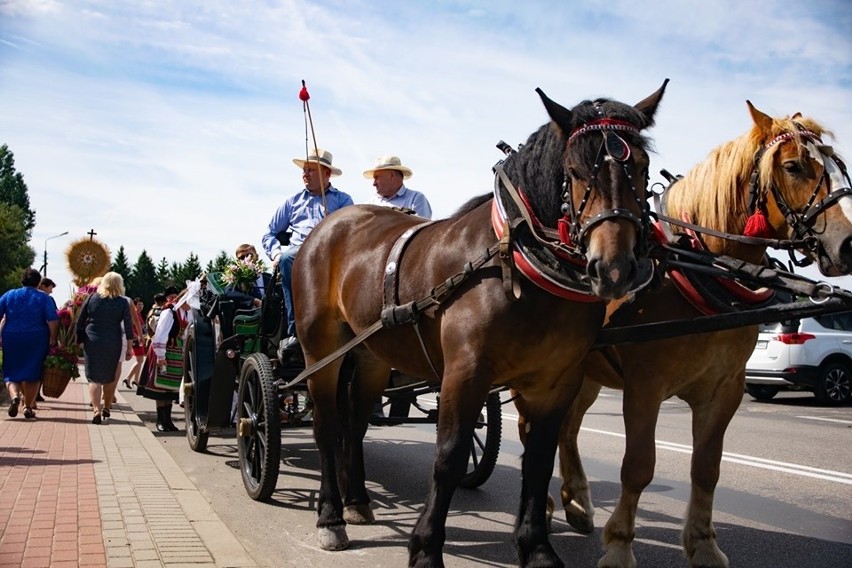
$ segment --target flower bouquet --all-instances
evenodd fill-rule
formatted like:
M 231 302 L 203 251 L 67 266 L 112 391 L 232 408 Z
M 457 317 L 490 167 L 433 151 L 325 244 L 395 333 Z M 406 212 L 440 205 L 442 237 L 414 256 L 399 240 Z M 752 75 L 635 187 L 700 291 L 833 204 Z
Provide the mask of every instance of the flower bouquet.
M 265 271 L 266 267 L 261 259 L 253 259 L 249 257 L 241 259 L 234 259 L 226 266 L 222 274 L 222 281 L 226 284 L 245 293 L 249 293 L 255 285 L 259 276 Z
M 45 396 L 56 398 L 62 395 L 70 380 L 79 377 L 78 361 L 79 353 L 75 329 L 77 312 L 82 303 L 75 303 L 76 298 L 66 303 L 64 307 L 58 311 L 59 320 L 58 322 L 57 345 L 50 347 L 43 366 L 43 382 L 42 391 Z

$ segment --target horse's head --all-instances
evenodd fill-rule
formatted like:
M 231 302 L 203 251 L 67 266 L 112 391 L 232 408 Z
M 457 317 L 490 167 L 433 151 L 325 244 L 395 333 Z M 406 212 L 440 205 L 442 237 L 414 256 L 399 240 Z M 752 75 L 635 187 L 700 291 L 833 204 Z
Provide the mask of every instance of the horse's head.
M 823 144 L 822 135 L 832 135 L 815 121 L 797 114 L 783 119 L 773 119 L 747 102 L 754 125 L 751 134 L 760 144 L 755 159 L 759 182 L 752 185 L 758 204 L 765 204 L 770 225 L 780 235 L 798 240 L 803 238 L 811 242 L 808 251 L 813 259 L 817 260 L 820 271 L 827 276 L 837 276 L 852 273 L 852 189 L 845 165 L 834 153 L 831 147 Z
M 569 110 L 549 99 L 541 90 L 537 90 L 557 131 L 562 154 L 561 172 L 562 184 L 562 222 L 568 224 L 570 241 L 586 255 L 588 273 L 595 294 L 605 299 L 618 299 L 630 291 L 639 273 L 638 259 L 646 261 L 647 241 L 649 229 L 649 209 L 646 199 L 649 163 L 649 141 L 641 133 L 651 125 L 667 84 L 667 79 L 657 91 L 634 106 L 606 99 L 582 102 Z

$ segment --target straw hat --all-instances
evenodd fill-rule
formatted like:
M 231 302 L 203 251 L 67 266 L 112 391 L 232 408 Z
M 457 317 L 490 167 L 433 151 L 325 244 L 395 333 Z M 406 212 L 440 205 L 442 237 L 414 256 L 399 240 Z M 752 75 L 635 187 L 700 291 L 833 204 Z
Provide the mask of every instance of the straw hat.
M 374 167 L 362 173 L 366 179 L 372 179 L 375 172 L 382 170 L 394 170 L 399 171 L 402 173 L 404 180 L 414 175 L 411 169 L 402 165 L 399 157 L 390 155 L 386 155 L 378 158 Z
M 342 171 L 338 168 L 332 166 L 333 157 L 332 153 L 322 149 L 317 149 L 315 150 L 311 150 L 308 155 L 307 160 L 298 158 L 293 158 L 293 163 L 303 170 L 306 163 L 317 163 L 330 169 L 331 173 L 330 176 L 338 176 L 342 174 Z M 319 155 L 318 158 L 317 151 Z

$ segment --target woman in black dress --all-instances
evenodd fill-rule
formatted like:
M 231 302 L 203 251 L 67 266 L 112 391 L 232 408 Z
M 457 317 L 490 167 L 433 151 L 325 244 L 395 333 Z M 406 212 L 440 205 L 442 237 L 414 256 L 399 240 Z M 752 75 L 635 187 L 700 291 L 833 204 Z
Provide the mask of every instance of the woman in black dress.
M 133 327 L 129 303 L 124 297 L 125 289 L 122 276 L 114 272 L 109 272 L 102 277 L 96 292 L 89 296 L 82 307 L 77 323 L 76 331 L 85 355 L 85 373 L 89 383 L 89 393 L 94 413 L 92 423 L 99 424 L 110 415 L 110 407 L 117 385 L 116 371 L 122 352 L 122 321 L 124 325 L 124 333 L 128 341 L 124 360 L 129 360 L 132 355 L 131 349 L 133 333 Z M 104 401 L 102 409 L 100 400 Z

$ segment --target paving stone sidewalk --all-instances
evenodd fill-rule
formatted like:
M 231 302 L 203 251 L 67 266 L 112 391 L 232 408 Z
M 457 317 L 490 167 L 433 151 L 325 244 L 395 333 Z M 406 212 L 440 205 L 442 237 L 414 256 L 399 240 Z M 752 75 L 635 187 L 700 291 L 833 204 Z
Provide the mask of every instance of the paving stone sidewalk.
M 118 392 L 119 401 L 106 424 L 92 425 L 85 380 L 72 381 L 62 396 L 39 404 L 36 420 L 25 420 L 20 412 L 17 418 L 7 417 L 8 403 L 2 407 L 0 417 L 0 567 L 106 567 L 110 568 L 139 567 L 249 568 L 258 566 L 181 469 Z

